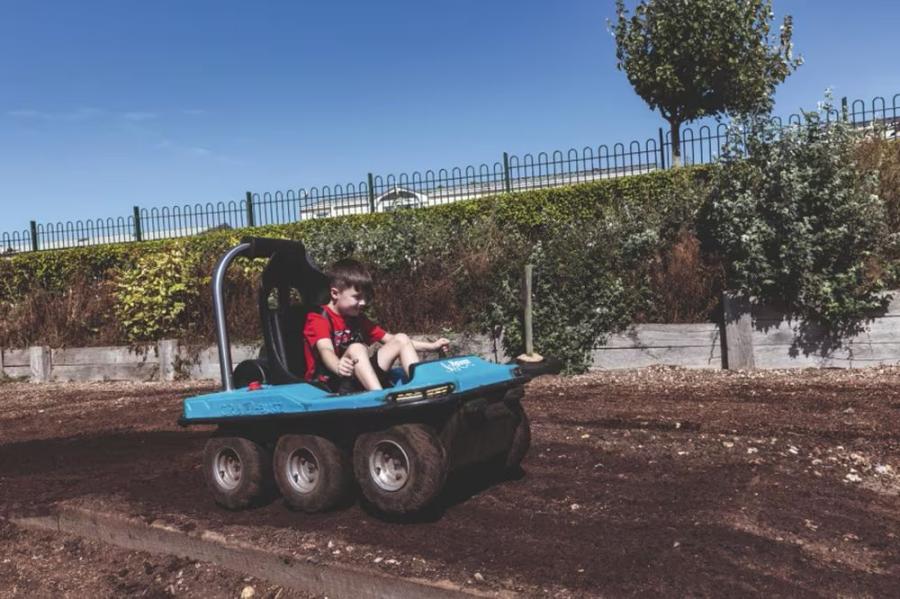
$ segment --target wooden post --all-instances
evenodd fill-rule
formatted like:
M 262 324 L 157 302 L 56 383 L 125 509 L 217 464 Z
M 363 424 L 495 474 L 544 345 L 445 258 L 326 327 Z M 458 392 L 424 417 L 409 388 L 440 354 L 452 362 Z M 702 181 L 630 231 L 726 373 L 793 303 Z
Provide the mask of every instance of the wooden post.
M 33 346 L 29 348 L 31 382 L 49 382 L 52 368 L 50 347 L 45 346 Z
M 524 327 L 525 346 L 526 354 L 531 356 L 534 352 L 533 343 L 533 322 L 532 299 L 532 291 L 533 265 L 527 264 L 525 268 Z
M 166 339 L 159 341 L 157 350 L 159 362 L 159 380 L 164 381 L 174 381 L 176 377 L 176 364 L 178 353 L 178 340 Z
M 755 369 L 755 364 L 752 331 L 752 318 L 749 297 L 725 291 L 722 299 L 724 316 L 722 330 L 724 341 L 723 367 L 729 369 Z

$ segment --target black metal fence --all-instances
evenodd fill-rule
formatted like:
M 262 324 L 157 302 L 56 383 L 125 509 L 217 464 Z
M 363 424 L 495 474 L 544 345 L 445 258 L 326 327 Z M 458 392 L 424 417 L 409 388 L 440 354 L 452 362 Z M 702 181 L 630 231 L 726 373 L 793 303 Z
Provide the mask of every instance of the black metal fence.
M 431 206 L 500 193 L 547 188 L 644 173 L 670 167 L 672 146 L 670 133 L 660 128 L 655 136 L 639 141 L 517 156 L 504 153 L 501 159 L 495 163 L 386 176 L 368 174 L 365 180 L 339 185 L 294 190 L 258 193 L 247 192 L 242 200 L 147 209 L 135 206 L 129 216 L 39 224 L 32 220 L 29 229 L 0 233 L 0 253 L 13 253 L 110 243 L 181 237 L 222 229 L 294 222 L 299 220 Z M 830 119 L 845 118 L 858 127 L 882 123 L 893 131 L 900 122 L 900 94 L 895 94 L 889 102 L 880 96 L 868 101 L 843 99 L 840 106 L 825 116 Z M 686 165 L 708 163 L 717 158 L 727 135 L 727 123 L 684 127 L 680 140 L 682 163 Z M 802 115 L 793 114 L 784 119 L 776 118 L 776 123 L 785 126 L 802 123 Z

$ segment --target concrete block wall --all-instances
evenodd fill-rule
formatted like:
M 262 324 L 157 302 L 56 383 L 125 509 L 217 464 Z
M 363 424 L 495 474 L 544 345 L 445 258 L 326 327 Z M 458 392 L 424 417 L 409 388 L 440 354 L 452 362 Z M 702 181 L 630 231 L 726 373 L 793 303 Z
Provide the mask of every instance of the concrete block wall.
M 52 349 L 43 345 L 22 349 L 0 348 L 0 371 L 4 377 L 28 380 L 34 382 L 97 381 L 114 380 L 143 381 L 171 381 L 179 378 L 220 380 L 220 370 L 217 346 L 193 346 L 182 344 L 175 340 L 162 340 L 157 343 L 132 347 L 105 347 Z M 489 360 L 505 361 L 506 357 L 499 347 L 495 356 L 491 339 L 484 335 L 449 335 L 455 351 L 461 354 L 475 354 Z M 258 356 L 260 345 L 234 344 L 231 349 L 233 365 Z M 423 335 L 414 338 L 425 339 Z
M 723 327 L 727 346 L 727 368 L 758 369 L 820 367 L 844 367 L 849 368 L 900 364 L 900 291 L 891 291 L 892 299 L 885 313 L 874 317 L 864 323 L 864 331 L 841 340 L 835 347 L 825 331 L 797 320 L 790 320 L 780 311 L 770 306 L 760 305 L 735 295 L 726 295 L 723 300 L 726 315 Z
M 801 336 L 801 323 L 787 320 L 777 311 L 731 294 L 723 296 L 723 322 L 692 324 L 642 324 L 610 336 L 591 352 L 593 370 L 618 369 L 662 365 L 690 368 L 731 369 L 821 367 L 854 367 L 900 364 L 900 292 L 893 292 L 896 296 L 886 313 L 868 322 L 865 331 L 849 339 L 839 348 L 830 348 L 821 343 L 826 337 L 824 333 L 808 327 Z M 53 349 L 41 346 L 22 349 L 0 348 L 0 371 L 5 377 L 24 378 L 36 382 L 63 381 L 130 380 L 134 381 L 171 380 L 178 378 L 219 380 L 218 348 L 186 346 L 175 340 L 163 340 L 158 343 L 135 347 L 113 347 Z M 500 343 L 485 335 L 446 335 L 452 341 L 455 354 L 475 354 L 492 361 L 507 362 Z M 236 344 L 232 348 L 233 363 L 258 356 L 259 345 Z

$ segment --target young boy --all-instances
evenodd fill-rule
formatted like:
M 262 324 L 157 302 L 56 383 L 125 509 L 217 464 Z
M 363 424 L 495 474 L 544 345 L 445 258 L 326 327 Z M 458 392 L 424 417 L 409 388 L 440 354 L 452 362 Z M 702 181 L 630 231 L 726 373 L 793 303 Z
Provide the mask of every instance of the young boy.
M 430 343 L 414 341 L 404 334 L 389 334 L 362 314 L 373 293 L 372 279 L 365 267 L 355 260 L 347 259 L 336 262 L 327 273 L 330 290 L 330 301 L 318 312 L 308 313 L 303 332 L 306 362 L 306 380 L 325 384 L 332 392 L 343 393 L 361 390 L 381 389 L 389 381 L 387 372 L 398 357 L 408 377 L 410 366 L 420 361 L 417 350 L 437 350 L 449 346 L 449 340 L 442 338 Z M 370 359 L 368 346 L 378 342 L 384 343 Z

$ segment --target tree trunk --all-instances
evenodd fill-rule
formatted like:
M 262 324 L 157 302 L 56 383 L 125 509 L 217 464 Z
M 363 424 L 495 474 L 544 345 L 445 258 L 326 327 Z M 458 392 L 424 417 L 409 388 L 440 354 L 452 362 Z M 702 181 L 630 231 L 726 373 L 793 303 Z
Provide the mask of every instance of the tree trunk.
M 682 163 L 681 158 L 680 131 L 680 121 L 674 119 L 669 120 L 671 131 L 671 167 L 676 168 L 680 167 Z

